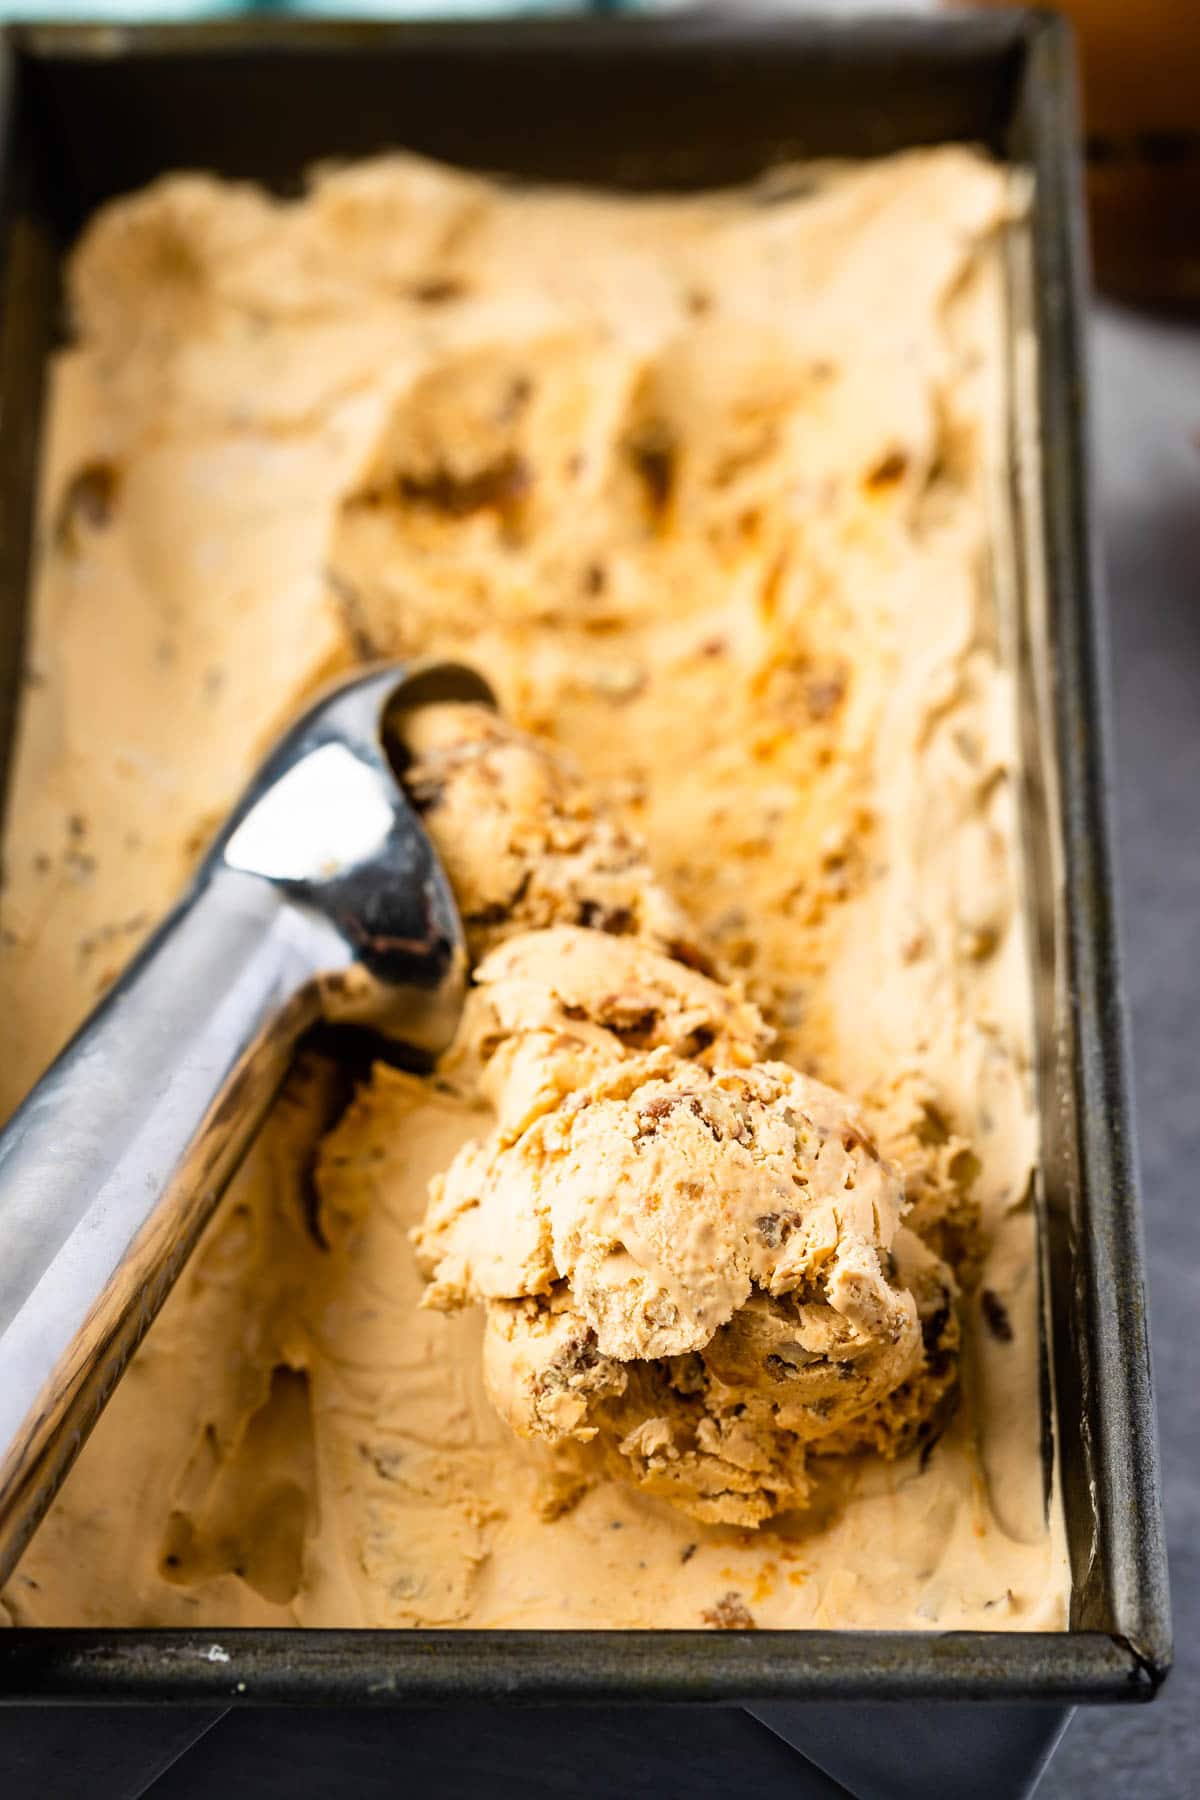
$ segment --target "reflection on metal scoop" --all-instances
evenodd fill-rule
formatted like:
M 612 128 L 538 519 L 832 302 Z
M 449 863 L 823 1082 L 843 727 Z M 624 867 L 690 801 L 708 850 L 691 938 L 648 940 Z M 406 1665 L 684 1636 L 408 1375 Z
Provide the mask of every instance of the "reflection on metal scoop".
M 141 1337 L 161 1306 L 278 1089 L 301 1032 L 318 1020 L 362 1024 L 426 1054 L 446 1047 L 457 1020 L 468 976 L 465 944 L 453 897 L 423 828 L 396 779 L 384 742 L 394 715 L 434 700 L 492 700 L 483 679 L 460 665 L 428 664 L 380 669 L 345 682 L 313 705 L 274 749 L 209 852 L 186 895 L 0 1134 L 0 1585 L 16 1563 Z

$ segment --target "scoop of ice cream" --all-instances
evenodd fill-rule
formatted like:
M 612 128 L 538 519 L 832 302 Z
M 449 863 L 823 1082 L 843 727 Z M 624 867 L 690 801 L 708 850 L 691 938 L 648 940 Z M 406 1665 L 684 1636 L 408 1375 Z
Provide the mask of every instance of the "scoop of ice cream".
M 500 1139 L 508 1141 L 540 1114 L 549 1111 L 624 1051 L 663 1049 L 708 1065 L 748 1066 L 768 1048 L 771 1034 L 757 1011 L 734 986 L 719 984 L 636 938 L 606 936 L 593 930 L 561 926 L 516 937 L 490 954 L 479 967 L 455 1050 L 455 1066 L 468 1066 L 475 1083 L 497 1110 Z
M 899 1181 L 863 1138 L 855 1115 L 842 1097 L 780 1064 L 712 1070 L 661 1051 L 623 1056 L 507 1142 L 499 1134 L 452 1165 L 420 1231 L 419 1246 L 442 1298 L 509 1298 L 547 1290 L 557 1279 L 569 1280 L 575 1304 L 594 1330 L 602 1352 L 624 1359 L 668 1357 L 700 1348 L 747 1301 L 754 1287 L 776 1296 L 813 1284 L 846 1323 L 834 1346 L 846 1358 L 917 1337 L 915 1306 L 889 1287 L 878 1262 L 898 1228 L 903 1195 Z
M 738 988 L 702 973 L 683 918 L 653 878 L 644 846 L 603 817 L 552 753 L 477 706 L 432 708 L 412 721 L 408 783 L 447 865 L 476 946 L 487 946 L 446 1073 L 491 1101 L 496 1123 L 432 1183 L 426 1217 L 414 1235 L 429 1306 L 449 1310 L 478 1302 L 486 1312 L 484 1372 L 496 1408 L 520 1436 L 589 1445 L 628 1480 L 703 1520 L 754 1525 L 811 1497 L 813 1452 L 904 1448 L 941 1404 L 955 1376 L 954 1278 L 902 1221 L 906 1206 L 902 1173 L 876 1150 L 857 1108 L 847 1097 L 779 1062 L 765 1061 L 771 1033 Z
M 405 779 L 454 887 L 474 958 L 518 932 L 559 923 L 577 924 L 611 934 L 639 937 L 698 967 L 708 966 L 689 921 L 654 876 L 643 844 L 595 807 L 582 782 L 564 759 L 481 705 L 445 704 L 416 711 L 403 734 L 413 760 Z
M 710 1376 L 702 1353 L 663 1361 L 624 1363 L 599 1353 L 592 1330 L 574 1309 L 565 1282 L 545 1297 L 489 1303 L 484 1343 L 484 1378 L 497 1409 L 520 1436 L 558 1441 L 567 1435 L 595 1445 L 611 1472 L 702 1520 L 754 1526 L 778 1511 L 801 1506 L 809 1496 L 805 1440 L 779 1428 L 770 1391 L 728 1389 Z
M 876 1407 L 917 1373 L 924 1349 L 917 1301 L 893 1272 L 891 1247 L 901 1236 L 902 1182 L 869 1143 L 854 1107 L 843 1096 L 779 1063 L 708 1063 L 663 1046 L 631 1049 L 574 1001 L 575 1028 L 592 1030 L 586 1079 L 578 1081 L 581 1051 L 541 1021 L 565 999 L 561 990 L 529 1004 L 530 1033 L 515 1023 L 487 1071 L 499 1101 L 500 1123 L 487 1141 L 467 1146 L 435 1188 L 417 1242 L 431 1305 L 446 1308 L 482 1300 L 488 1315 L 484 1372 L 497 1409 L 522 1436 L 598 1438 L 608 1460 L 639 1485 L 702 1517 L 751 1524 L 804 1500 L 807 1451 Z M 516 941 L 480 971 L 501 990 L 492 1025 L 536 971 L 541 940 L 592 936 L 584 964 L 633 948 L 592 934 L 547 933 Z M 525 1059 L 550 1073 L 536 1107 L 529 1106 Z M 756 1041 L 744 1018 L 730 1040 L 747 1057 Z M 669 1035 L 671 1011 L 663 1010 L 641 1027 Z M 522 1105 L 504 1104 L 514 1070 L 521 1078 Z M 681 969 L 681 983 L 705 990 L 716 985 Z M 606 998 L 580 981 L 566 992 Z M 501 969 L 518 970 L 506 995 Z M 702 1034 L 721 1009 L 709 1004 Z
M 465 1035 L 485 1037 L 494 1044 L 536 1031 L 601 1033 L 610 1053 L 614 1037 L 626 1049 L 668 1048 L 681 1057 L 712 1062 L 750 1062 L 764 1053 L 773 1036 L 759 1013 L 735 985 L 720 983 L 654 948 L 645 938 L 607 937 L 594 930 L 561 926 L 512 937 L 480 964 L 475 973 L 474 1011 Z
M 837 1310 L 824 1302 L 754 1293 L 700 1351 L 669 1358 L 625 1361 L 601 1352 L 595 1331 L 573 1303 L 569 1283 L 559 1282 L 546 1295 L 486 1304 L 484 1378 L 496 1408 L 519 1436 L 557 1442 L 570 1437 L 596 1446 L 610 1471 L 705 1522 L 755 1526 L 775 1514 L 805 1506 L 815 1485 L 811 1454 L 849 1454 L 866 1448 L 892 1456 L 937 1433 L 954 1388 L 958 1329 L 951 1272 L 901 1226 L 894 1241 L 897 1278 L 913 1276 L 922 1347 L 915 1349 L 906 1321 L 897 1341 L 851 1356 L 853 1333 Z
M 547 1295 L 488 1303 L 484 1350 L 484 1377 L 496 1408 L 519 1435 L 556 1442 L 568 1437 L 596 1443 L 611 1471 L 706 1522 L 755 1526 L 776 1513 L 805 1505 L 813 1486 L 810 1453 L 876 1448 L 890 1455 L 912 1443 L 931 1410 L 925 1361 L 905 1293 L 891 1306 L 897 1334 L 868 1338 L 825 1300 L 753 1293 L 702 1348 L 686 1355 L 626 1360 L 601 1352 L 595 1329 L 573 1303 L 570 1283 L 558 1282 Z M 940 1315 L 948 1319 L 952 1285 L 944 1269 Z M 952 1358 L 940 1365 L 943 1387 Z

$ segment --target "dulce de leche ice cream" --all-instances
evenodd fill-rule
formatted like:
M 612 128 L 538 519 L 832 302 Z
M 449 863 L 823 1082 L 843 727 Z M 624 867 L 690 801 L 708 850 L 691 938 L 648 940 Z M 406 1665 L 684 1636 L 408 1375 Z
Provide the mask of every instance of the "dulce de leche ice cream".
M 952 147 L 855 167 L 784 170 L 751 191 L 648 200 L 505 186 L 401 156 L 320 174 L 300 201 L 188 175 L 104 209 L 73 257 L 73 341 L 56 366 L 45 455 L 38 588 L 5 846 L 0 1075 L 11 1108 L 163 910 L 272 732 L 329 673 L 375 655 L 465 654 L 495 683 L 502 708 L 432 707 L 408 723 L 406 780 L 455 886 L 476 970 L 456 1045 L 426 1078 L 317 1047 L 304 1052 L 249 1158 L 0 1602 L 14 1623 L 768 1627 L 1061 1628 L 1068 1581 L 1056 1497 L 1043 1469 L 1030 986 L 1022 908 L 1004 479 L 1004 239 L 1021 209 L 1010 177 L 975 154 Z
M 488 1099 L 496 1120 L 490 1135 L 467 1144 L 432 1188 L 430 1206 L 414 1237 L 429 1284 L 423 1302 L 447 1311 L 475 1300 L 485 1303 L 484 1380 L 499 1413 L 525 1438 L 601 1443 L 609 1469 L 703 1521 L 752 1525 L 810 1500 L 809 1451 L 874 1443 L 895 1455 L 933 1422 L 952 1377 L 957 1336 L 952 1272 L 902 1226 L 904 1179 L 871 1145 L 857 1109 L 841 1094 L 783 1064 L 761 1060 L 772 1034 L 739 991 L 689 967 L 703 957 L 650 871 L 645 849 L 595 811 L 551 755 L 476 707 L 441 707 L 415 721 L 415 744 L 427 746 L 408 779 L 458 886 L 472 935 L 509 940 L 479 962 L 463 1028 L 445 1069 Z M 521 930 L 527 915 L 594 921 Z

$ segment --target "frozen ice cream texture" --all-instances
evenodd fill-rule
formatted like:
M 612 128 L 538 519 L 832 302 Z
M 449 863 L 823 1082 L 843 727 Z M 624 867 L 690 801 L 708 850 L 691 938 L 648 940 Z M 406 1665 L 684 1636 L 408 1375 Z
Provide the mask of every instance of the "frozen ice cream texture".
M 5 836 L 0 955 L 0 1107 L 14 1107 L 171 902 L 261 750 L 330 674 L 372 658 L 467 657 L 494 684 L 505 720 L 424 712 L 413 722 L 413 783 L 458 894 L 477 969 L 517 958 L 521 979 L 478 981 L 457 1053 L 424 1078 L 315 1049 L 303 1060 L 0 1603 L 0 1625 L 112 1627 L 1053 1630 L 1066 1626 L 1070 1580 L 1056 1483 L 1047 1512 L 1038 1251 L 1038 1057 L 1022 879 L 1022 788 L 1009 651 L 1010 242 L 1024 230 L 1025 174 L 951 144 L 843 167 L 805 165 L 743 190 L 650 195 L 497 182 L 402 154 L 322 170 L 293 198 L 199 175 L 170 176 L 101 208 L 68 261 L 69 332 L 47 387 L 37 575 Z M 597 1379 L 624 1378 L 622 1393 L 589 1394 L 570 1341 L 596 1335 L 567 1274 L 536 1290 L 433 1311 L 408 1236 L 465 1140 L 510 1132 L 513 1167 L 545 1135 L 592 1159 L 589 1112 L 635 1131 L 637 1091 L 567 1115 L 559 1085 L 581 1093 L 667 1052 L 656 1101 L 689 1087 L 715 1119 L 724 1080 L 773 1059 L 855 1096 L 870 1140 L 904 1175 L 903 1219 L 865 1247 L 922 1336 L 907 1377 L 887 1373 L 882 1342 L 766 1382 L 767 1336 L 801 1344 L 795 1312 L 850 1338 L 818 1268 L 789 1294 L 757 1285 L 698 1350 L 624 1360 L 595 1345 Z M 789 1260 L 802 1246 L 756 1242 L 755 1219 L 810 1209 L 747 1200 L 748 1142 L 715 1141 L 687 1106 L 636 1153 L 613 1135 L 629 1171 L 698 1154 L 714 1195 L 737 1163 L 720 1240 L 726 1286 L 743 1256 Z M 644 1478 L 695 1503 L 702 1474 L 719 1511 L 781 1509 L 759 1528 L 703 1524 L 637 1483 Z M 652 1235 L 642 1195 L 604 1188 L 603 1215 Z M 776 1429 L 785 1399 L 815 1432 L 823 1380 L 835 1397 L 821 1437 Z M 676 1243 L 637 1264 L 678 1304 Z M 592 966 L 603 1018 L 563 1017 Z M 569 959 L 519 947 L 564 928 L 580 945 Z M 757 1130 L 804 1097 L 743 1100 Z
M 445 1311 L 477 1303 L 485 1308 L 484 1377 L 496 1409 L 520 1437 L 594 1444 L 611 1471 L 701 1520 L 751 1526 L 806 1503 L 813 1485 L 812 1454 L 867 1446 L 895 1455 L 952 1388 L 957 1333 L 952 1272 L 906 1225 L 903 1176 L 877 1152 L 852 1100 L 767 1055 L 771 1033 L 735 985 L 717 979 L 679 911 L 654 880 L 645 846 L 598 811 L 558 756 L 479 707 L 432 708 L 415 726 L 408 782 L 454 881 L 475 948 L 484 950 L 451 1063 L 467 1069 L 496 1112 L 490 1135 L 468 1143 L 431 1187 L 428 1212 L 413 1236 L 427 1284 L 423 1304 Z

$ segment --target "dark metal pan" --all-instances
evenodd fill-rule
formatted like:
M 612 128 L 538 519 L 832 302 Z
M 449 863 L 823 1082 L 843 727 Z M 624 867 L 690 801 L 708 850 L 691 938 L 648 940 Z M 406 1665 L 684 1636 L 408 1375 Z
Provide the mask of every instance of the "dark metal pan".
M 690 188 L 743 180 L 783 157 L 874 154 L 941 140 L 975 140 L 1031 169 L 1036 185 L 1023 293 L 1037 347 L 1036 424 L 1015 490 L 1026 575 L 1019 636 L 1040 1040 L 1046 1230 L 1060 1462 L 1072 1571 L 1071 1629 L 1063 1634 L 838 1632 L 10 1631 L 0 1634 L 0 1696 L 9 1700 L 87 1699 L 420 1704 L 448 1699 L 613 1702 L 959 1698 L 1055 1702 L 1150 1698 L 1170 1665 L 1170 1627 L 1108 826 L 1104 642 L 1088 496 L 1082 306 L 1085 271 L 1069 35 L 1053 18 L 1027 12 L 883 20 L 686 18 L 461 26 L 239 23 L 176 28 L 23 28 L 6 32 L 0 58 L 3 153 L 0 194 L 0 746 L 7 750 L 20 683 L 44 367 L 60 336 L 60 262 L 86 216 L 103 200 L 175 167 L 203 167 L 288 189 L 311 161 L 402 145 L 475 167 L 633 188 Z

